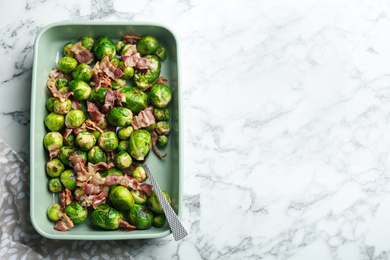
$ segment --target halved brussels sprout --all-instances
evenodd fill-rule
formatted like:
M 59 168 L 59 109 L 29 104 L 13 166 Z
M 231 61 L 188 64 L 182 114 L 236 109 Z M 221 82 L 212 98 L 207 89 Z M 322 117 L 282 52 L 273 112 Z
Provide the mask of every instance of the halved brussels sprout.
M 67 99 L 63 102 L 62 102 L 58 99 L 57 98 L 54 102 L 53 107 L 54 113 L 65 115 L 66 114 L 72 109 L 72 103 L 70 99 Z
M 170 119 L 170 112 L 168 108 L 154 108 L 154 111 L 153 111 L 155 119 L 158 121 L 166 121 Z
M 115 208 L 119 210 L 127 210 L 131 209 L 134 205 L 134 200 L 130 192 L 126 187 L 122 186 L 118 186 L 110 190 L 109 195 L 109 199 Z
M 77 224 L 83 222 L 86 218 L 88 214 L 88 212 L 87 208 L 82 207 L 77 201 L 73 200 L 70 204 L 65 207 L 64 211 L 73 222 L 75 224 Z
M 132 159 L 130 155 L 125 151 L 124 151 L 117 153 L 114 158 L 114 163 L 116 167 L 120 170 L 124 170 L 130 167 L 132 163 Z
M 101 204 L 93 211 L 92 212 L 90 216 L 91 222 L 95 225 L 101 228 L 109 230 L 113 230 L 118 228 L 123 219 L 123 217 L 121 213 L 107 204 Z
M 58 215 L 58 214 L 61 210 L 61 206 L 57 203 L 55 203 L 49 207 L 47 211 L 47 216 L 53 221 L 58 221 L 60 219 Z
M 134 130 L 129 139 L 129 153 L 135 160 L 142 161 L 149 151 L 151 146 L 151 136 L 148 131 L 142 129 L 138 130 Z
M 147 200 L 148 197 L 146 193 L 142 191 L 138 190 L 133 190 L 132 188 L 131 193 L 136 204 L 144 204 Z
M 128 140 L 133 131 L 133 130 L 132 126 L 128 126 L 123 128 L 118 131 L 118 138 L 121 140 Z
M 55 132 L 60 131 L 64 126 L 65 119 L 64 115 L 57 114 L 53 112 L 46 117 L 44 121 L 45 125 L 50 131 Z
M 159 59 L 155 56 L 151 55 L 146 55 L 144 58 L 154 61 L 158 63 L 158 66 L 156 70 L 152 72 L 149 68 L 148 70 L 147 68 L 146 73 L 144 69 L 136 69 L 135 72 L 134 77 L 134 81 L 136 84 L 137 88 L 144 90 L 150 85 L 154 84 L 157 80 L 159 77 L 161 69 L 161 63 Z
M 55 158 L 46 163 L 46 171 L 49 177 L 50 176 L 51 178 L 55 178 L 60 176 L 61 174 L 65 169 L 65 167 L 61 160 L 57 158 Z
M 46 107 L 49 112 L 53 112 L 54 110 L 54 101 L 57 100 L 55 97 L 51 97 L 47 99 L 46 103 Z
M 107 162 L 107 158 L 105 152 L 98 146 L 94 146 L 88 153 L 88 161 L 92 163 L 92 164 L 96 164 L 100 162 Z
M 156 50 L 155 55 L 162 61 L 166 59 L 167 55 L 166 49 L 163 47 L 161 46 Z
M 81 80 L 72 80 L 69 85 L 69 89 L 74 93 L 73 96 L 74 99 L 79 101 L 88 99 L 92 91 L 89 85 L 85 82 Z
M 134 225 L 138 229 L 143 230 L 148 229 L 151 227 L 153 220 L 153 214 L 147 207 L 137 204 L 135 204 L 129 212 L 129 215 L 130 223 Z
M 118 146 L 117 148 L 118 152 L 124 151 L 128 151 L 128 141 L 120 141 Z
M 89 51 L 91 51 L 93 47 L 94 43 L 94 42 L 93 38 L 89 37 L 85 37 L 87 36 L 80 38 L 80 42 L 81 42 L 83 47 L 87 49 Z
M 67 128 L 76 128 L 82 125 L 86 119 L 85 116 L 84 112 L 81 110 L 71 110 L 70 112 L 66 114 L 65 120 L 65 124 Z
M 118 147 L 119 141 L 115 133 L 116 132 L 108 131 L 101 134 L 98 140 L 98 144 L 101 149 L 106 152 L 111 152 L 115 150 Z
M 44 145 L 47 150 L 49 150 L 49 148 L 48 147 L 53 144 L 58 144 L 60 149 L 63 145 L 63 139 L 62 135 L 58 132 L 50 132 L 46 134 L 44 138 Z
M 100 37 L 95 41 L 93 49 L 93 52 L 97 59 L 101 60 L 102 59 L 106 56 L 107 56 L 110 58 L 115 57 L 116 53 L 116 48 L 114 42 L 110 39 L 106 37 Z
M 152 225 L 155 227 L 160 228 L 164 226 L 166 222 L 166 216 L 163 214 L 159 214 L 154 217 Z
M 150 195 L 146 203 L 146 204 L 149 209 L 155 213 L 159 214 L 163 214 L 164 213 L 162 207 L 158 198 L 155 192 L 156 191 L 153 191 L 151 197 Z M 169 195 L 166 191 L 162 190 L 162 192 L 166 198 L 169 204 L 171 204 L 171 201 Z
M 95 136 L 91 133 L 86 131 L 87 132 L 81 132 L 77 134 L 75 142 L 76 146 L 78 146 L 81 150 L 86 151 L 90 150 L 96 144 L 96 140 Z
M 70 164 L 69 157 L 75 152 L 77 154 L 82 156 L 86 164 L 88 160 L 87 159 L 87 153 L 76 148 L 77 147 L 69 146 L 65 146 L 60 149 L 60 151 L 58 157 L 64 165 L 69 166 Z
M 65 56 L 74 57 L 74 53 L 75 52 L 71 51 L 71 49 L 74 44 L 73 42 L 70 42 L 66 44 L 63 49 L 63 52 Z
M 56 87 L 59 89 L 63 87 L 64 87 L 68 86 L 69 82 L 68 79 L 64 78 L 58 78 L 56 81 Z
M 164 135 L 159 135 L 161 136 L 158 136 L 157 140 L 157 144 L 161 147 L 163 147 L 167 145 L 168 141 L 168 137 Z
M 170 131 L 170 124 L 166 121 L 161 121 L 157 123 L 156 131 L 158 135 L 168 135 Z
M 172 97 L 171 91 L 170 91 L 168 87 L 162 84 L 155 84 L 151 89 L 149 93 L 149 98 L 151 102 L 153 105 L 154 106 L 158 108 L 164 108 L 168 106 L 171 101 Z
M 59 178 L 52 178 L 51 180 L 50 178 L 49 185 L 49 190 L 52 192 L 60 192 L 64 189 L 63 188 L 62 184 Z
M 72 75 L 74 80 L 80 80 L 85 82 L 89 82 L 91 80 L 93 73 L 92 68 L 88 65 L 85 63 L 81 63 L 72 71 Z
M 106 118 L 107 118 L 108 123 L 109 123 L 114 126 L 124 126 L 129 125 L 131 124 L 133 115 L 130 109 L 123 107 L 113 107 L 109 112 Z
M 105 104 L 105 97 L 107 92 L 109 88 L 102 87 L 101 86 L 97 92 L 96 93 L 95 89 L 92 90 L 90 95 L 88 99 L 87 100 L 94 103 L 99 107 L 100 107 Z
M 77 66 L 78 63 L 76 59 L 75 59 L 71 57 L 68 56 L 61 58 L 58 63 L 58 67 L 61 72 L 68 73 L 72 72 Z
M 135 179 L 139 182 L 145 182 L 147 178 L 147 175 L 144 168 L 142 166 L 138 166 L 138 168 L 137 166 L 131 174 L 131 177 Z
M 147 108 L 148 106 L 148 97 L 146 93 L 140 90 L 135 87 L 127 86 L 125 86 L 118 90 L 119 91 L 126 94 L 126 101 L 122 103 L 123 107 L 125 107 L 131 110 L 134 115 L 138 114 L 141 111 Z
M 150 54 L 154 54 L 158 48 L 159 47 L 159 43 L 157 39 L 153 36 L 147 35 L 143 36 L 142 36 L 140 40 L 137 43 L 137 51 L 143 56 Z
M 67 189 L 71 191 L 75 190 L 77 186 L 76 185 L 77 181 L 77 177 L 74 170 L 70 169 L 68 169 L 61 173 L 60 178 L 61 182 L 65 187 Z

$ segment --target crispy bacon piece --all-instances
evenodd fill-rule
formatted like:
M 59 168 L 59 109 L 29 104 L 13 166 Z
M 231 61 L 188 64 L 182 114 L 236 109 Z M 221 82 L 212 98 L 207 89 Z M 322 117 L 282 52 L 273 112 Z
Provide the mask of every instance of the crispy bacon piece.
M 126 97 L 125 93 L 122 93 L 118 91 L 114 91 L 110 89 L 108 89 L 108 90 L 105 97 L 105 103 L 102 108 L 102 112 L 105 113 L 107 113 L 114 107 L 115 103 L 116 102 L 118 106 L 122 106 L 122 102 L 124 102 L 126 101 Z
M 60 218 L 61 219 L 57 221 L 55 226 L 54 229 L 61 231 L 65 231 L 70 229 L 70 228 L 74 227 L 74 224 L 72 220 L 68 217 L 66 213 L 63 212 L 59 212 L 58 215 Z
M 104 120 L 100 122 L 98 123 L 100 124 L 97 124 L 94 122 L 88 119 L 84 122 L 86 124 L 86 128 L 90 130 L 97 131 L 99 131 L 101 133 L 105 132 L 97 125 L 102 124 L 104 123 Z
M 88 64 L 92 63 L 93 59 L 93 54 L 90 52 L 84 47 L 83 47 L 81 42 L 77 42 L 71 47 L 70 51 L 74 53 L 76 60 L 80 63 L 84 63 Z
M 124 36 L 122 40 L 124 43 L 129 44 L 136 44 L 139 39 L 140 41 L 141 37 L 137 36 Z
M 141 69 L 148 69 L 152 72 L 156 71 L 158 67 L 158 62 L 154 60 L 145 58 L 140 58 L 135 65 L 136 68 Z
M 117 81 L 119 78 L 124 76 L 125 75 L 123 71 L 119 68 L 115 67 L 110 61 L 108 56 L 105 56 L 100 62 L 99 66 L 101 70 L 103 70 L 106 75 L 115 81 Z
M 49 79 L 46 84 L 46 85 L 53 95 L 53 96 L 57 98 L 62 102 L 63 102 L 70 97 L 69 96 L 73 95 L 73 92 L 67 92 L 61 93 L 57 90 L 56 85 L 56 80 L 53 78 L 49 78 Z
M 166 85 L 168 81 L 165 77 L 161 76 L 160 76 L 156 82 L 155 84 L 161 84 Z
M 66 140 L 73 131 L 73 129 L 66 128 L 64 131 L 63 136 L 64 140 L 65 138 Z
M 149 184 L 143 183 L 139 183 L 137 180 L 130 177 L 126 175 L 122 176 L 120 176 L 116 174 L 112 174 L 105 177 L 105 181 L 104 185 L 107 186 L 111 186 L 115 184 L 119 184 L 122 186 L 136 190 L 140 190 L 145 192 L 146 193 L 150 196 L 151 195 L 153 186 Z
M 105 75 L 103 71 L 100 67 L 100 63 L 98 60 L 94 66 L 92 70 L 93 74 L 93 77 L 94 81 L 89 83 L 91 86 L 95 86 L 95 91 L 97 92 L 100 88 L 101 87 L 112 87 L 111 82 L 111 80 Z
M 136 46 L 135 44 L 131 44 L 130 46 L 122 56 L 125 67 L 132 67 L 136 66 L 137 62 L 142 58 L 141 54 L 137 52 Z
M 68 75 L 62 72 L 58 69 L 56 68 L 52 68 L 52 71 L 50 72 L 48 76 L 51 78 L 54 78 L 56 80 L 60 78 L 65 78 L 70 82 L 72 79 L 73 78 Z
M 87 110 L 93 121 L 99 124 L 100 122 L 101 124 L 103 120 L 104 122 L 105 115 L 99 111 L 98 107 L 93 103 L 88 101 L 87 102 Z
M 130 231 L 135 230 L 136 228 L 135 226 L 131 225 L 127 222 L 123 220 L 122 220 L 120 224 L 122 228 L 123 228 Z
M 107 194 L 103 191 L 96 195 L 88 195 L 84 194 L 80 196 L 79 202 L 81 206 L 86 207 L 92 206 L 95 209 L 101 204 L 105 203 L 106 201 Z
M 167 153 L 166 153 L 163 155 L 162 156 L 158 150 L 157 151 L 156 145 L 157 139 L 158 137 L 156 132 L 154 131 L 153 131 L 149 134 L 151 134 L 151 138 L 153 151 L 154 151 L 159 158 L 165 158 L 167 155 Z
M 86 129 L 86 125 L 84 122 L 82 125 L 78 127 L 73 129 L 73 131 L 75 134 L 76 135 L 81 132 L 82 132 Z
M 67 189 L 66 189 L 59 193 L 59 201 L 62 209 L 63 208 L 64 208 L 72 202 L 73 198 L 71 191 Z
M 154 124 L 155 123 L 155 119 L 153 113 L 153 107 L 148 107 L 140 112 L 137 116 L 133 116 L 132 120 L 131 125 L 134 129 L 135 130 L 137 130 L 141 128 L 147 127 Z
M 60 150 L 60 146 L 57 144 L 52 144 L 48 146 L 49 154 L 50 158 L 49 161 L 50 161 L 54 158 L 58 156 Z
M 79 101 L 75 100 L 72 98 L 70 98 L 70 99 L 72 103 L 72 110 L 81 110 L 81 105 Z

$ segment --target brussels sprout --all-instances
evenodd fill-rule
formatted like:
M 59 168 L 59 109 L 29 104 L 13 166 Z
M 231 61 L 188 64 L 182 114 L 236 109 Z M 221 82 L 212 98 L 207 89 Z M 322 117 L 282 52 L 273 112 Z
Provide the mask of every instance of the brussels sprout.
M 68 86 L 69 82 L 68 79 L 64 78 L 58 78 L 56 81 L 56 87 L 59 89 L 63 87 L 64 87 Z
M 159 42 L 158 41 L 155 37 L 147 35 L 143 36 L 142 36 L 140 40 L 137 43 L 137 50 L 142 56 L 150 54 L 154 54 L 159 46 Z
M 71 57 L 67 56 L 62 58 L 61 58 L 58 63 L 58 66 L 60 71 L 65 73 L 69 73 L 73 71 L 76 67 L 78 63 L 77 64 L 77 60 Z
M 48 147 L 53 144 L 58 144 L 60 149 L 63 145 L 63 139 L 62 135 L 58 132 L 50 132 L 46 134 L 44 138 L 44 145 L 47 150 L 49 150 L 49 148 Z
M 92 91 L 89 85 L 85 82 L 81 80 L 72 80 L 70 83 L 69 87 L 72 92 L 74 93 L 73 96 L 74 99 L 79 101 L 84 100 L 86 100 L 90 95 Z
M 124 151 L 128 151 L 128 141 L 120 141 L 118 146 L 117 148 L 118 152 Z
M 133 190 L 132 188 L 131 193 L 136 204 L 143 204 L 147 201 L 147 197 L 148 198 L 146 193 L 142 191 L 138 190 Z
M 143 230 L 148 229 L 151 227 L 153 220 L 153 214 L 147 207 L 137 204 L 136 203 L 129 212 L 129 215 L 130 223 L 134 225 L 138 229 Z
M 92 133 L 88 132 L 81 132 L 77 134 L 75 142 L 76 146 L 78 146 L 81 150 L 86 151 L 90 150 L 96 143 L 96 139 L 95 137 Z
M 130 155 L 125 151 L 122 151 L 115 155 L 114 159 L 114 163 L 116 167 L 120 170 L 124 170 L 128 168 L 129 168 L 132 163 L 132 159 Z
M 165 147 L 163 146 L 167 145 L 168 141 L 168 137 L 164 135 L 160 135 L 161 136 L 158 136 L 157 140 L 157 144 L 161 147 Z
M 161 46 L 156 50 L 155 55 L 162 61 L 166 59 L 167 55 L 166 49 L 163 47 Z
M 140 111 L 146 109 L 148 106 L 148 98 L 146 93 L 140 90 L 135 87 L 128 86 L 124 86 L 124 87 L 118 90 L 126 95 L 126 101 L 122 103 L 123 107 L 125 107 L 131 110 L 134 115 L 138 114 Z
M 133 172 L 132 171 L 131 177 L 135 179 L 139 182 L 145 182 L 147 178 L 147 175 L 143 167 L 142 166 L 138 166 L 138 168 L 137 166 Z
M 89 82 L 91 80 L 93 73 L 92 68 L 88 65 L 84 63 L 80 63 L 72 72 L 72 75 L 74 80 L 80 80 L 85 82 Z
M 120 60 L 116 58 L 112 58 L 110 61 L 110 63 L 116 67 L 119 67 L 120 61 Z
M 60 114 L 64 115 L 68 113 L 72 108 L 72 103 L 70 99 L 67 99 L 63 102 L 62 102 L 58 99 L 57 98 L 54 102 L 53 107 L 54 111 L 56 114 Z
M 114 126 L 124 126 L 129 125 L 131 124 L 133 115 L 130 109 L 123 107 L 113 107 L 109 112 L 107 116 L 107 122 Z
M 91 132 L 94 136 L 96 140 L 98 140 L 101 134 L 99 131 L 96 130 Z
M 164 226 L 166 222 L 166 216 L 162 214 L 159 214 L 154 217 L 152 225 L 155 227 L 160 228 Z
M 121 78 L 120 78 L 118 79 L 116 80 L 118 81 L 111 81 L 112 88 L 116 90 L 120 89 L 121 88 L 126 84 L 126 80 Z
M 61 206 L 57 203 L 55 203 L 49 207 L 47 211 L 47 216 L 53 221 L 58 221 L 60 219 L 58 215 L 59 212 L 61 212 Z
M 59 131 L 64 127 L 64 123 L 65 119 L 64 115 L 57 114 L 53 112 L 46 117 L 44 121 L 45 125 L 50 131 L 55 132 Z
M 69 157 L 75 152 L 77 154 L 82 156 L 85 162 L 86 165 L 87 161 L 87 153 L 76 148 L 76 147 L 69 146 L 65 146 L 60 149 L 60 151 L 58 157 L 64 165 L 69 166 L 70 164 Z
M 154 116 L 157 121 L 166 121 L 170 119 L 170 113 L 168 108 L 154 108 Z
M 92 163 L 92 164 L 96 164 L 100 162 L 107 162 L 106 154 L 105 154 L 99 146 L 94 146 L 88 153 L 88 161 Z
M 153 105 L 154 106 L 158 108 L 164 108 L 168 106 L 172 98 L 171 92 L 168 87 L 162 84 L 155 84 L 151 89 L 149 95 L 150 100 Z
M 81 42 L 83 47 L 87 49 L 89 51 L 91 51 L 93 47 L 94 43 L 94 42 L 93 38 L 89 37 L 85 37 L 87 36 L 80 38 L 80 42 Z
M 52 178 L 51 180 L 50 178 L 49 185 L 49 190 L 52 192 L 59 192 L 63 190 L 63 187 L 61 182 L 59 178 Z
M 157 125 L 158 124 L 154 123 L 153 124 L 144 128 L 145 130 L 151 132 L 149 131 L 154 131 L 156 129 Z
M 65 169 L 65 167 L 61 160 L 57 158 L 55 158 L 46 163 L 46 171 L 49 177 L 50 176 L 51 178 L 55 178 L 60 176 L 61 174 Z
M 129 79 L 133 77 L 134 73 L 134 68 L 132 67 L 127 67 L 125 66 L 123 61 L 122 60 L 119 64 L 120 69 L 121 68 L 125 75 L 121 78 L 125 79 Z
M 71 110 L 70 112 L 66 114 L 65 120 L 65 124 L 67 128 L 76 128 L 80 126 L 84 123 L 85 119 L 85 115 L 83 111 L 81 110 Z
M 93 211 L 92 212 L 90 216 L 91 222 L 95 225 L 101 228 L 109 230 L 113 230 L 118 228 L 123 219 L 123 217 L 121 213 L 107 204 L 101 204 Z
M 137 88 L 144 90 L 150 85 L 154 84 L 157 80 L 159 77 L 161 69 L 161 63 L 159 59 L 155 56 L 151 55 L 148 55 L 143 58 L 145 58 L 154 61 L 158 63 L 157 69 L 153 71 L 149 69 L 146 70 L 146 73 L 144 69 L 136 69 L 135 72 L 134 77 L 134 81 L 136 84 Z
M 133 128 L 130 126 L 128 126 L 123 128 L 118 131 L 118 138 L 121 140 L 128 140 L 133 131 Z
M 90 95 L 88 99 L 87 100 L 94 103 L 98 106 L 100 107 L 105 104 L 105 97 L 107 92 L 109 88 L 102 87 L 101 86 L 97 92 L 96 93 L 95 89 L 92 90 Z
M 131 209 L 134 205 L 134 200 L 130 192 L 126 187 L 122 186 L 118 186 L 110 190 L 109 195 L 109 199 L 112 203 L 115 208 L 119 210 L 127 210 Z
M 109 131 L 102 133 L 98 140 L 98 144 L 101 149 L 106 152 L 111 152 L 115 150 L 118 146 L 119 142 L 115 132 Z
M 116 53 L 116 48 L 114 42 L 110 39 L 106 37 L 99 37 L 94 44 L 93 48 L 93 52 L 97 59 L 101 60 L 102 59 L 106 56 L 107 56 L 110 58 L 115 57 Z
M 121 171 L 116 168 L 112 168 L 107 171 L 104 171 L 100 173 L 100 176 L 103 177 L 103 178 L 108 176 L 109 175 L 118 174 L 116 175 L 122 176 L 124 175 L 122 171 Z M 110 190 L 118 186 L 121 186 L 118 184 L 114 184 L 109 187 Z
M 117 54 L 118 53 L 122 53 L 121 52 L 123 48 L 126 44 L 122 41 L 118 41 L 115 45 Z
M 75 43 L 70 42 L 68 43 L 64 46 L 63 52 L 65 56 L 74 57 L 74 53 L 75 52 L 71 51 L 71 49 L 74 44 Z
M 46 107 L 49 112 L 53 112 L 54 110 L 54 101 L 57 100 L 55 97 L 51 97 L 47 99 L 46 103 Z
M 70 169 L 68 169 L 61 173 L 60 178 L 61 182 L 65 187 L 67 189 L 71 191 L 75 190 L 77 186 L 76 185 L 77 181 L 77 177 L 74 170 Z
M 170 131 L 170 124 L 166 121 L 161 121 L 157 123 L 157 125 L 156 130 L 158 135 L 168 135 Z
M 149 209 L 155 213 L 159 214 L 163 214 L 164 213 L 162 207 L 158 198 L 155 192 L 156 191 L 153 191 L 151 197 L 150 195 L 146 203 L 146 204 Z M 165 196 L 169 204 L 171 204 L 171 201 L 169 195 L 166 191 L 162 190 L 162 192 Z
M 142 129 L 138 130 L 134 130 L 129 139 L 129 153 L 134 159 L 139 161 L 144 160 L 145 155 L 146 156 L 150 149 L 151 145 L 151 138 L 150 133 L 145 130 Z
M 64 136 L 64 145 L 69 146 L 74 146 L 75 142 L 75 135 L 73 133 L 69 134 L 66 138 Z
M 61 93 L 64 93 L 69 92 L 69 87 L 67 86 L 63 87 L 62 87 L 57 90 Z
M 83 222 L 86 218 L 88 214 L 88 212 L 87 208 L 82 207 L 77 201 L 73 200 L 70 204 L 65 207 L 64 211 L 73 222 L 75 224 L 77 224 Z

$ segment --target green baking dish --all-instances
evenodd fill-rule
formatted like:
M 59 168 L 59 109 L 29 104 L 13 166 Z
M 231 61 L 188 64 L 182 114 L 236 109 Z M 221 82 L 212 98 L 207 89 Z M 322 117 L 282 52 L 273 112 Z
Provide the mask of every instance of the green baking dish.
M 167 158 L 159 159 L 152 151 L 147 162 L 161 188 L 167 191 L 172 199 L 172 205 L 180 219 L 183 205 L 182 198 L 183 185 L 182 164 L 182 154 L 183 150 L 181 110 L 180 105 L 181 97 L 179 67 L 179 56 L 177 40 L 172 31 L 165 26 L 157 23 L 133 22 L 102 22 L 66 22 L 51 24 L 40 31 L 35 40 L 32 78 L 30 138 L 30 212 L 32 224 L 39 234 L 50 239 L 99 240 L 119 240 L 156 238 L 168 236 L 171 232 L 167 224 L 161 228 L 152 228 L 145 230 L 128 231 L 121 229 L 110 231 L 102 230 L 93 226 L 89 219 L 64 232 L 54 230 L 55 223 L 49 220 L 46 214 L 48 207 L 54 203 L 58 202 L 58 196 L 49 191 L 48 186 L 49 179 L 45 172 L 45 165 L 49 157 L 43 145 L 43 139 L 47 131 L 44 125 L 44 120 L 48 113 L 45 107 L 45 102 L 50 95 L 46 85 L 48 75 L 52 68 L 57 67 L 58 60 L 63 57 L 62 49 L 66 43 L 78 41 L 82 36 L 88 36 L 96 39 L 101 36 L 106 36 L 116 41 L 120 40 L 125 35 L 132 35 L 141 36 L 147 34 L 155 36 L 167 50 L 168 55 L 167 59 L 163 61 L 161 75 L 167 78 L 173 97 L 170 107 L 171 113 L 171 122 L 172 129 L 168 146 L 161 150 L 162 153 L 168 152 Z

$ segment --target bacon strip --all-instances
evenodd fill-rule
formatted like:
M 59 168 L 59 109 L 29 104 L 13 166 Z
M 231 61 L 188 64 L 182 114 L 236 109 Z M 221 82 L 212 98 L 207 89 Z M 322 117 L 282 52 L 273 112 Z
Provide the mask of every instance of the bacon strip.
M 130 231 L 135 230 L 136 228 L 135 226 L 131 225 L 127 222 L 123 220 L 122 220 L 120 224 L 122 228 L 123 228 Z
M 54 78 L 56 80 L 60 78 L 65 78 L 70 82 L 72 79 L 72 77 L 62 72 L 58 69 L 56 68 L 52 68 L 52 71 L 48 74 L 49 78 Z
M 122 40 L 124 43 L 129 44 L 133 44 L 137 43 L 137 41 L 141 39 L 141 37 L 135 36 L 124 36 Z
M 144 58 L 142 58 L 138 60 L 135 66 L 136 68 L 141 69 L 148 69 L 152 72 L 156 71 L 158 67 L 158 61 L 157 61 L 150 59 Z
M 56 85 L 56 80 L 53 78 L 49 78 L 49 79 L 46 84 L 46 85 L 53 95 L 53 96 L 57 98 L 62 102 L 63 102 L 70 97 L 69 96 L 73 95 L 73 92 L 67 92 L 61 93 L 57 90 Z
M 54 158 L 58 156 L 60 150 L 60 146 L 57 144 L 52 144 L 48 146 L 49 154 L 50 158 L 49 161 L 50 161 Z
M 97 122 L 95 123 L 101 123 L 99 122 L 104 121 L 105 115 L 99 111 L 98 107 L 93 103 L 88 101 L 87 102 L 87 110 L 89 113 L 93 121 Z
M 139 166 L 135 163 L 132 163 L 129 168 L 128 168 L 124 170 L 121 171 L 126 175 L 131 176 L 132 172 Z
M 71 98 L 70 101 L 71 99 L 72 105 L 72 110 L 81 110 L 81 103 L 78 101 Z
M 105 97 L 105 103 L 102 108 L 102 112 L 105 113 L 107 113 L 115 106 L 115 100 L 118 106 L 122 106 L 122 102 L 124 102 L 126 101 L 126 97 L 125 93 L 122 93 L 118 91 L 114 91 L 110 89 L 108 89 L 108 90 Z
M 64 140 L 65 138 L 66 140 L 73 131 L 73 129 L 66 128 L 64 131 L 63 136 Z
M 111 80 L 105 75 L 103 71 L 100 67 L 100 63 L 98 60 L 94 66 L 92 70 L 93 74 L 94 81 L 89 83 L 91 86 L 95 86 L 95 91 L 97 92 L 100 88 L 101 87 L 112 87 L 111 82 Z
M 125 187 L 130 188 L 135 190 L 139 190 L 143 191 L 149 195 L 149 197 L 152 193 L 152 190 L 153 186 L 149 184 L 143 183 L 139 183 L 137 180 L 130 177 L 126 175 L 122 176 L 115 174 L 110 175 L 106 176 L 108 177 L 102 178 L 106 180 L 105 181 L 104 185 L 109 186 L 111 186 L 115 184 L 119 184 Z
M 70 228 L 74 227 L 74 224 L 72 220 L 68 217 L 66 213 L 63 212 L 59 212 L 58 215 L 60 218 L 61 219 L 57 221 L 55 226 L 54 229 L 61 231 L 65 231 L 70 229 Z
M 82 125 L 78 127 L 73 129 L 73 131 L 75 134 L 76 135 L 81 132 L 82 132 L 86 129 L 86 125 L 84 122 Z
M 68 205 L 73 201 L 73 197 L 71 191 L 67 189 L 66 189 L 60 193 L 59 194 L 59 200 L 61 207 L 61 208 L 65 208 Z
M 90 52 L 84 47 L 83 47 L 81 42 L 77 42 L 71 47 L 70 51 L 74 53 L 76 60 L 80 63 L 84 63 L 89 64 L 93 62 L 93 54 Z
M 152 111 L 153 109 L 153 107 L 148 107 L 140 112 L 137 116 L 133 116 L 132 120 L 131 125 L 134 129 L 135 130 L 137 130 L 141 128 L 147 127 L 154 124 L 155 123 L 155 119 Z
M 132 67 L 136 66 L 137 62 L 142 58 L 141 54 L 137 52 L 136 46 L 135 44 L 131 44 L 130 46 L 122 56 L 122 57 L 125 67 Z
M 157 151 L 156 145 L 157 139 L 158 137 L 156 132 L 154 131 L 153 131 L 149 134 L 151 134 L 151 138 L 153 151 L 154 151 L 159 158 L 165 158 L 167 155 L 167 153 L 163 155 L 162 156 L 158 150 Z
M 99 122 L 99 124 L 97 124 L 94 122 L 88 119 L 84 122 L 86 124 L 86 128 L 90 130 L 97 131 L 98 131 L 101 133 L 105 132 L 97 125 L 104 123 L 104 120 Z
M 117 80 L 125 75 L 123 71 L 119 68 L 115 67 L 110 61 L 108 56 L 105 56 L 101 61 L 99 65 L 100 69 L 103 70 L 106 75 L 115 81 L 117 81 Z

